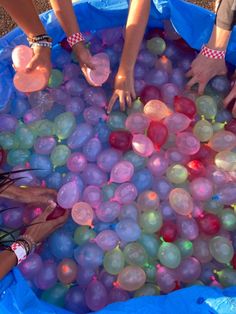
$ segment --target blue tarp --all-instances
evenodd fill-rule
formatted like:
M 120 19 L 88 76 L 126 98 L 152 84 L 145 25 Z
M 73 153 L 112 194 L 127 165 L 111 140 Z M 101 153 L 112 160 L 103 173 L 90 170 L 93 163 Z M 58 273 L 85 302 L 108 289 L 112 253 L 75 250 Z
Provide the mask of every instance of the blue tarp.
M 155 314 L 182 314 L 184 313 L 199 314 L 203 313 L 236 314 L 236 287 L 225 289 L 202 287 L 191 287 L 174 292 L 166 296 L 154 297 L 146 297 L 135 299 L 122 303 L 116 303 L 111 305 L 98 313 L 100 314 Z M 209 11 L 202 9 L 180 0 L 153 0 L 149 23 L 150 27 L 161 27 L 163 19 L 170 19 L 176 29 L 187 42 L 196 49 L 200 49 L 203 43 L 207 42 L 210 36 L 214 21 L 214 14 Z M 66 310 L 57 309 L 43 302 L 38 300 L 20 274 L 18 270 L 14 270 L 0 282 L 0 314 L 69 314 Z M 128 0 L 82 0 L 79 4 L 75 4 L 75 9 L 82 31 L 95 30 L 106 28 L 110 28 L 124 25 L 127 17 Z M 25 37 L 18 28 L 0 40 L 0 112 L 14 96 L 14 89 L 12 83 L 13 70 L 11 64 L 11 52 L 14 46 L 25 42 Z M 40 16 L 48 32 L 54 39 L 54 43 L 58 43 L 64 36 L 64 34 L 57 22 L 53 13 L 50 11 Z M 232 63 L 236 64 L 236 54 L 232 54 L 236 49 L 236 33 L 235 30 L 231 37 L 227 57 Z

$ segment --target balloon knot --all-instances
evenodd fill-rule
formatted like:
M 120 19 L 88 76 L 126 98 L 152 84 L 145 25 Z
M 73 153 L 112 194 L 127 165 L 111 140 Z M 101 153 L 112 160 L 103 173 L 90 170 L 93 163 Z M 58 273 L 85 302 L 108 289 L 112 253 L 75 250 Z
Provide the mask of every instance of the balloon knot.
M 113 283 L 113 286 L 116 288 L 120 288 L 119 281 L 118 283 L 117 281 Z

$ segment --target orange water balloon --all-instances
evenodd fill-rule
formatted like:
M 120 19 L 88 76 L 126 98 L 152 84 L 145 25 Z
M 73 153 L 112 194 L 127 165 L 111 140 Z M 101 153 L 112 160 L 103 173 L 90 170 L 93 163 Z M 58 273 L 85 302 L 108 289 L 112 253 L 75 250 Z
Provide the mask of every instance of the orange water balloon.
M 87 226 L 92 226 L 92 222 L 94 217 L 94 213 L 92 207 L 87 203 L 83 202 L 79 202 L 73 205 L 71 213 L 72 217 L 72 218 L 77 224 Z
M 38 91 L 43 89 L 47 86 L 48 80 L 48 76 L 45 70 L 36 68 L 38 69 L 35 69 L 30 72 L 17 72 L 14 77 L 13 81 L 16 89 L 20 91 L 20 92 L 29 93 Z

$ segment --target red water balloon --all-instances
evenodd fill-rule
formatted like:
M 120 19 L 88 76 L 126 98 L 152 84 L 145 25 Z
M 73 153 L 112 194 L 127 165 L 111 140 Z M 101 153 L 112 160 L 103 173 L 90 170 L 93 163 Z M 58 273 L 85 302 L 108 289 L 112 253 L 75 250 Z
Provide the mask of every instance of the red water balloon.
M 165 242 L 174 242 L 176 240 L 177 236 L 177 229 L 176 224 L 170 221 L 165 221 L 159 233 L 161 238 L 162 237 L 163 238 Z
M 5 163 L 6 157 L 6 153 L 0 146 L 0 167 Z
M 230 131 L 235 134 L 236 134 L 236 119 L 232 119 L 229 123 L 226 124 L 225 129 L 225 130 Z
M 58 205 L 57 205 L 53 211 L 53 212 L 48 215 L 46 221 L 47 219 L 47 221 L 56 219 L 64 215 L 66 211 L 67 210 L 63 208 Z
M 188 178 L 190 181 L 197 177 L 204 177 L 206 173 L 206 170 L 202 162 L 198 160 L 191 160 L 191 161 L 187 163 L 187 167 L 188 173 L 189 173 Z
M 187 116 L 192 119 L 196 114 L 196 106 L 194 102 L 190 99 L 186 97 L 180 96 L 175 96 L 174 101 L 174 107 L 177 112 L 185 114 Z
M 236 268 L 236 253 L 235 253 L 231 262 L 232 265 L 235 270 Z
M 72 52 L 72 49 L 69 44 L 67 40 L 67 38 L 65 38 L 60 42 L 60 46 L 65 50 L 69 52 Z
M 205 166 L 209 164 L 214 160 L 216 153 L 216 152 L 212 150 L 209 146 L 205 144 L 201 144 L 199 151 L 195 154 L 191 156 L 192 158 L 192 160 L 198 160 L 202 162 Z
M 141 93 L 140 98 L 143 104 L 146 104 L 148 101 L 156 99 L 161 99 L 161 94 L 160 90 L 157 87 L 149 85 L 143 89 Z
M 127 131 L 123 130 L 120 130 L 111 132 L 109 138 L 109 142 L 112 147 L 120 150 L 124 152 L 130 150 L 132 146 L 132 139 L 133 137 L 131 133 Z
M 147 131 L 147 136 L 151 139 L 153 143 L 155 148 L 158 150 L 163 146 L 167 139 L 168 135 L 168 130 L 166 126 L 162 123 L 158 121 L 152 121 L 149 126 L 148 130 Z
M 204 234 L 209 235 L 215 235 L 219 232 L 221 225 L 220 219 L 215 215 L 211 213 L 207 213 L 202 217 L 198 218 L 198 223 L 201 230 Z

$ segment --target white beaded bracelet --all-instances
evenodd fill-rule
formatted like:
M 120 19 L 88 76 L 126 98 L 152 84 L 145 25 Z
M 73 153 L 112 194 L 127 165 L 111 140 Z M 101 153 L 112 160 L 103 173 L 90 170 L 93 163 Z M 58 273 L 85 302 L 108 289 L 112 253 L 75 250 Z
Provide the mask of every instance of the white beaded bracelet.
M 15 253 L 18 262 L 17 263 L 18 265 L 23 261 L 26 259 L 27 255 L 26 249 L 17 242 L 14 242 L 11 246 L 11 250 Z
M 31 48 L 36 47 L 46 47 L 52 49 L 52 44 L 51 42 L 43 41 L 41 42 L 35 42 L 31 44 L 30 45 Z

